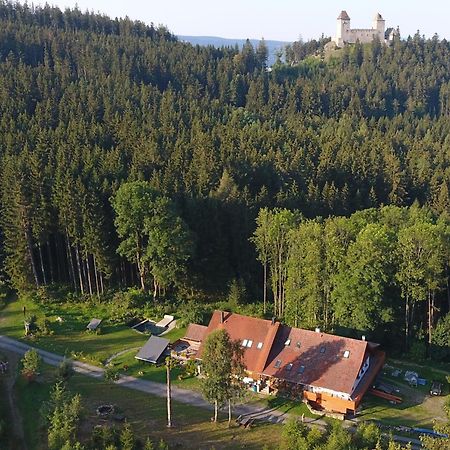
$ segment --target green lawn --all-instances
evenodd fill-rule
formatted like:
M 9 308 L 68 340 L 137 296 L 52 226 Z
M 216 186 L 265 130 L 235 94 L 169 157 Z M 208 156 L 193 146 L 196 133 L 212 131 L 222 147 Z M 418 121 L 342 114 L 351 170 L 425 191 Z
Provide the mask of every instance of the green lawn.
M 141 334 L 124 325 L 108 324 L 108 311 L 106 306 L 101 304 L 81 303 L 74 304 L 70 303 L 57 303 L 46 306 L 39 306 L 29 300 L 19 299 L 13 299 L 7 303 L 6 307 L 0 312 L 2 333 L 17 339 L 25 340 L 29 343 L 43 349 L 60 354 L 66 354 L 101 366 L 109 357 L 124 350 L 140 347 L 145 343 L 149 336 Z M 32 339 L 24 337 L 23 318 L 23 306 L 26 306 L 26 315 L 44 316 L 50 321 L 50 325 L 53 335 L 41 336 Z M 86 324 L 94 317 L 105 319 L 99 334 L 86 331 Z M 174 329 L 166 337 L 173 341 L 184 335 L 186 329 Z M 64 321 L 59 324 L 56 317 L 61 317 Z
M 443 405 L 446 397 L 449 393 L 449 386 L 445 378 L 445 372 L 440 368 L 438 369 L 432 365 L 427 366 L 417 365 L 409 361 L 394 360 L 396 361 L 387 360 L 389 367 L 385 367 L 381 375 L 383 380 L 399 389 L 400 392 L 396 394 L 402 398 L 403 402 L 398 405 L 394 405 L 385 400 L 366 393 L 362 405 L 362 412 L 359 416 L 365 419 L 375 419 L 393 425 L 401 425 L 415 427 L 423 427 L 432 428 L 434 420 L 445 421 L 445 413 L 443 409 Z M 416 371 L 420 377 L 427 379 L 427 384 L 423 386 L 412 387 L 403 379 L 403 375 L 406 370 Z M 437 397 L 428 395 L 432 380 L 440 381 L 443 385 L 443 396 Z M 398 377 L 393 377 L 392 374 L 394 368 L 403 370 L 402 374 Z
M 144 379 L 161 383 L 166 383 L 166 369 L 164 365 L 156 365 L 143 362 L 134 358 L 138 350 L 132 350 L 115 358 L 111 363 L 118 369 L 120 373 L 133 376 Z M 180 366 L 171 370 L 171 378 L 174 385 L 188 389 L 199 390 L 200 386 L 199 380 L 196 376 L 185 378 L 183 368 Z M 170 336 L 170 332 L 167 336 Z
M 280 436 L 280 425 L 260 424 L 249 430 L 234 427 L 227 428 L 225 412 L 220 414 L 221 423 L 215 425 L 210 422 L 211 411 L 194 407 L 173 401 L 173 421 L 175 426 L 173 430 L 166 430 L 166 400 L 114 385 L 110 383 L 75 374 L 68 382 L 68 390 L 81 394 L 84 409 L 81 438 L 87 440 L 93 426 L 104 423 L 96 417 L 95 410 L 100 404 L 113 403 L 132 425 L 138 438 L 144 440 L 148 435 L 155 443 L 162 438 L 171 445 L 177 448 L 196 449 L 260 449 L 266 444 L 271 448 L 277 448 Z M 23 413 L 25 428 L 30 450 L 39 450 L 44 448 L 45 434 L 41 428 L 37 411 L 42 401 L 48 399 L 51 387 L 55 379 L 55 369 L 45 365 L 40 381 L 29 384 L 22 380 L 17 384 L 17 395 L 20 409 Z

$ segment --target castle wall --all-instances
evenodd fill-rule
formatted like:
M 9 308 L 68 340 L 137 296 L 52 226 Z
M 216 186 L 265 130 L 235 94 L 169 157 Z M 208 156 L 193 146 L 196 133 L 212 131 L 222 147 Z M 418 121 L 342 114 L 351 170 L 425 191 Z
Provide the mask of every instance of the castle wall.
M 336 35 L 333 39 L 334 43 L 339 47 L 342 47 L 346 44 L 355 44 L 358 40 L 361 44 L 370 43 L 375 39 L 379 39 L 381 42 L 385 42 L 385 22 L 379 14 L 375 17 L 373 24 L 373 28 L 369 29 L 351 29 L 350 24 L 350 19 L 344 10 L 339 17 L 337 23 L 337 31 Z
M 382 43 L 384 40 L 384 34 L 380 33 L 377 29 L 352 29 L 347 32 L 343 38 L 343 42 L 353 44 L 358 41 L 363 44 L 366 43 L 371 43 L 375 39 L 379 39 Z

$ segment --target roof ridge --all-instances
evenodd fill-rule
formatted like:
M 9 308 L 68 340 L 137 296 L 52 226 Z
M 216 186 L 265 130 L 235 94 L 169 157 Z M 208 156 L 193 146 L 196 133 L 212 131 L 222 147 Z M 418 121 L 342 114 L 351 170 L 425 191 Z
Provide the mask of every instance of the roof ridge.
M 273 346 L 277 333 L 281 326 L 280 322 L 276 322 L 269 328 L 269 332 L 266 336 L 263 346 L 263 351 L 258 359 L 257 367 L 259 374 L 263 372 L 266 366 L 267 361 Z

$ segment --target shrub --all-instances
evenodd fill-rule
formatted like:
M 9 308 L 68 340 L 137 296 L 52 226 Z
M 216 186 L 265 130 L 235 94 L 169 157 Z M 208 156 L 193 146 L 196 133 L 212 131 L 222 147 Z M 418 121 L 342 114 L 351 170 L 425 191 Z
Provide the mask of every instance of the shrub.
M 204 320 L 205 316 L 205 311 L 201 304 L 191 301 L 181 305 L 178 311 L 181 317 L 177 321 L 177 327 L 181 328 L 185 327 L 192 323 L 202 324 Z
M 36 349 L 32 349 L 27 351 L 21 361 L 22 365 L 22 369 L 21 373 L 30 381 L 34 379 L 38 374 L 40 369 L 41 363 L 41 358 L 38 353 Z
M 119 375 L 119 373 L 118 368 L 117 368 L 112 365 L 108 365 L 105 369 L 104 376 L 105 380 L 110 381 L 114 381 L 118 379 Z
M 45 317 L 41 317 L 36 320 L 36 327 L 38 331 L 41 335 L 51 335 L 54 333 L 53 332 L 50 326 L 50 321 Z
M 135 439 L 133 430 L 131 426 L 128 422 L 126 422 L 123 427 L 120 436 L 121 449 L 124 450 L 133 450 L 135 447 Z
M 229 284 L 228 302 L 232 307 L 236 308 L 242 304 L 246 302 L 247 296 L 245 284 L 242 279 L 233 279 Z
M 74 371 L 73 369 L 73 365 L 72 361 L 65 358 L 64 358 L 62 362 L 59 365 L 57 371 L 58 378 L 62 380 L 67 380 L 72 376 Z
M 437 360 L 444 361 L 450 361 L 450 312 L 446 316 L 441 318 L 438 322 L 433 332 L 432 337 L 432 344 L 430 350 L 430 354 L 432 358 Z
M 184 368 L 184 373 L 185 373 L 187 377 L 191 377 L 195 375 L 197 370 L 197 365 L 195 361 L 196 360 L 189 359 L 185 364 L 183 368 Z
M 411 345 L 410 348 L 408 357 L 416 361 L 421 361 L 425 359 L 426 355 L 426 345 L 424 341 L 422 340 L 414 340 Z
M 92 445 L 91 447 L 96 449 L 99 448 L 117 448 L 115 444 L 118 444 L 118 433 L 117 429 L 113 426 L 105 425 L 98 425 L 93 428 L 92 435 Z

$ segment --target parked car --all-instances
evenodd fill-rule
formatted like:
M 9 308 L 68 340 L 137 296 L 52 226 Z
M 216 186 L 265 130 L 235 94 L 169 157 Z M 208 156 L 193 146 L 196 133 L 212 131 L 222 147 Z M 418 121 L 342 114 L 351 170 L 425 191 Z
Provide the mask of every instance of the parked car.
M 433 381 L 431 386 L 430 393 L 432 395 L 438 396 L 442 395 L 442 384 L 438 382 L 434 381 Z

